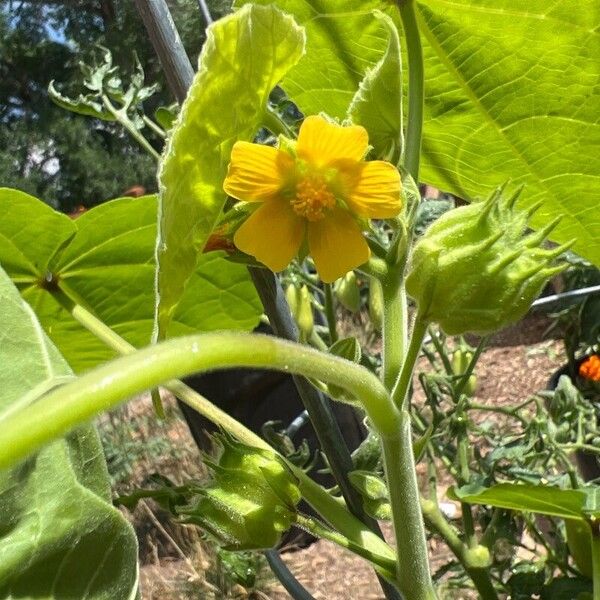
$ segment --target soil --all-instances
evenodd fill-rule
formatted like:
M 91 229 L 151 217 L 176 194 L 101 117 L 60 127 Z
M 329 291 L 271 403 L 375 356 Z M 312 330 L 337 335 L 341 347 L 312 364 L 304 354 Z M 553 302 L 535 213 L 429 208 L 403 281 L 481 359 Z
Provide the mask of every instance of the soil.
M 141 572 L 143 600 L 184 600 L 194 598 L 221 598 L 286 600 L 291 598 L 275 580 L 263 577 L 252 590 L 230 585 L 226 593 L 215 575 L 215 561 L 201 541 L 198 533 L 190 527 L 176 525 L 149 502 L 147 508 L 138 508 L 132 518 L 140 534 L 142 567 Z M 476 401 L 482 404 L 510 404 L 527 397 L 544 388 L 552 372 L 565 363 L 561 341 L 547 337 L 548 321 L 543 315 L 532 315 L 517 325 L 494 336 L 479 362 L 476 371 L 478 384 L 475 396 Z M 297 578 L 317 600 L 378 600 L 384 598 L 372 570 L 360 559 L 325 541 L 319 541 L 307 548 L 281 554 L 283 559 Z M 179 474 L 202 476 L 197 454 L 191 449 L 190 454 L 174 471 Z M 169 437 L 186 448 L 195 447 L 183 423 L 176 423 L 168 433 Z M 434 563 L 445 560 L 449 553 L 443 545 L 432 542 L 430 552 Z M 475 597 L 468 593 L 453 591 L 444 597 L 461 600 Z M 135 479 L 142 481 L 151 470 L 165 471 L 145 466 Z M 429 366 L 424 359 L 418 367 L 425 369 Z M 419 402 L 420 396 L 417 390 L 414 401 Z

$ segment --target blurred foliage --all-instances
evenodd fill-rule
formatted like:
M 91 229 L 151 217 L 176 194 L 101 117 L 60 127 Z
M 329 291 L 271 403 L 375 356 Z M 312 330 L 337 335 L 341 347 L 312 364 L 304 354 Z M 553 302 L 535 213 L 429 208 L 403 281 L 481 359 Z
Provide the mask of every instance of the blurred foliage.
M 43 198 L 54 207 L 69 212 L 80 206 L 90 207 L 110 198 L 118 196 L 133 186 L 143 186 L 149 192 L 156 189 L 154 161 L 116 125 L 70 114 L 52 103 L 47 92 L 48 84 L 53 78 L 63 93 L 77 95 L 80 91 L 80 61 L 89 62 L 98 43 L 111 49 L 115 62 L 126 74 L 134 71 L 134 49 L 145 71 L 147 84 L 159 83 L 159 92 L 148 101 L 151 110 L 172 103 L 161 69 L 133 3 L 113 0 L 55 0 L 51 2 L 0 0 L 0 181 L 2 185 L 14 187 Z M 204 40 L 205 25 L 196 0 L 169 0 L 169 6 L 193 65 Z M 228 11 L 228 0 L 210 0 L 212 16 L 217 17 Z M 160 151 L 161 141 L 157 138 L 149 140 Z

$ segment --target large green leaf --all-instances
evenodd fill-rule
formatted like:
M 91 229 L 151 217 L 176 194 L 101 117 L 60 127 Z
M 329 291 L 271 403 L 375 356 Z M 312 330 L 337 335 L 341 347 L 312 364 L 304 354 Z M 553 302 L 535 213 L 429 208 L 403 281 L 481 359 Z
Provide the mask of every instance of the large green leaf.
M 551 237 L 560 243 L 576 237 L 575 251 L 600 265 L 600 157 L 598 150 L 600 143 L 600 88 L 597 83 L 600 73 L 600 4 L 595 0 L 565 0 L 553 3 L 542 0 L 519 2 L 511 0 L 423 0 L 419 5 L 419 21 L 425 45 L 427 98 L 422 179 L 466 198 L 482 196 L 509 177 L 516 184 L 526 184 L 523 203 L 529 206 L 543 200 L 543 205 L 533 220 L 534 226 L 542 226 L 560 213 L 566 216 Z
M 425 122 L 421 179 L 467 199 L 487 196 L 490 190 L 508 180 L 527 186 L 520 200 L 524 207 L 543 200 L 543 205 L 533 220 L 534 226 L 541 226 L 560 214 L 565 216 L 551 238 L 559 243 L 576 238 L 575 251 L 600 265 L 600 156 L 597 150 L 600 143 L 600 87 L 597 82 L 600 72 L 600 4 L 595 0 L 565 0 L 553 3 L 542 0 L 519 2 L 512 0 L 420 0 L 416 5 L 425 53 Z M 297 18 L 307 31 L 307 53 L 281 84 L 306 115 L 323 111 L 342 119 L 365 73 L 381 59 L 386 49 L 387 33 L 372 11 L 383 6 L 378 0 L 287 0 L 280 5 Z M 388 3 L 387 13 L 399 24 L 399 16 L 394 3 Z M 272 0 L 252 0 L 267 4 Z
M 109 600 L 135 598 L 138 590 L 137 543 L 133 528 L 111 503 L 108 475 L 98 435 L 93 427 L 86 425 L 62 440 L 54 442 L 16 468 L 0 472 L 0 598 L 24 598 Z M 0 329 L 2 336 L 0 347 L 0 428 L 4 417 L 21 406 L 35 401 L 38 395 L 72 376 L 70 368 L 44 333 L 30 307 L 24 302 L 4 271 L 0 268 Z
M 154 256 L 157 214 L 157 197 L 125 198 L 105 203 L 85 213 L 74 222 L 35 198 L 14 190 L 2 189 L 0 193 L 0 213 L 9 217 L 0 221 L 0 263 L 17 284 L 23 296 L 34 309 L 44 328 L 73 368 L 80 372 L 113 357 L 114 353 L 74 320 L 55 297 L 56 286 L 65 291 L 69 297 L 86 307 L 133 345 L 139 347 L 150 344 L 154 317 Z M 219 329 L 252 329 L 257 323 L 263 309 L 245 268 L 227 261 L 219 251 L 202 255 L 168 331 L 169 336 Z
M 222 186 L 233 143 L 239 139 L 251 140 L 262 122 L 269 94 L 290 67 L 295 64 L 304 51 L 304 34 L 291 17 L 285 16 L 273 6 L 264 7 L 248 5 L 238 12 L 215 23 L 207 30 L 207 38 L 200 57 L 198 70 L 166 147 L 159 172 L 160 194 L 160 230 L 158 247 L 157 308 L 158 338 L 164 336 L 175 307 L 181 298 L 187 281 L 195 269 L 198 258 L 222 211 L 226 198 Z

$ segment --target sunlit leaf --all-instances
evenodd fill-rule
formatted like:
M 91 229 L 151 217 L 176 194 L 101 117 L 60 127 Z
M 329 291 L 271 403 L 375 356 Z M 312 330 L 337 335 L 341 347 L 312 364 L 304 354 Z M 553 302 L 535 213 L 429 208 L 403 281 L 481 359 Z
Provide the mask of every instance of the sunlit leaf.
M 596 0 L 566 0 L 556 3 L 538 0 L 517 4 L 510 0 L 421 0 L 415 4 L 425 53 L 425 118 L 421 180 L 469 200 L 486 197 L 492 189 L 508 180 L 527 185 L 519 203 L 526 207 L 543 200 L 543 205 L 532 221 L 539 228 L 560 214 L 565 216 L 551 237 L 556 243 L 577 239 L 574 251 L 600 265 L 600 156 L 597 151 L 600 141 L 600 92 L 598 73 L 600 6 Z M 377 0 L 348 1 L 287 0 L 280 5 L 307 28 L 307 53 L 282 82 L 284 89 L 306 115 L 323 111 L 342 119 L 366 72 L 381 59 L 387 46 L 388 33 L 372 12 L 384 5 Z M 396 3 L 389 2 L 385 9 L 401 29 Z M 253 0 L 267 4 L 272 0 Z
M 426 115 L 422 179 L 465 198 L 482 197 L 506 179 L 526 186 L 521 202 L 528 206 L 541 200 L 544 204 L 533 220 L 533 226 L 541 226 L 561 213 L 566 216 L 551 237 L 560 242 L 578 238 L 573 250 L 600 265 L 600 157 L 597 151 L 600 140 L 600 89 L 598 85 L 600 46 L 600 5 L 594 0 L 564 0 L 558 3 L 536 0 L 520 3 L 509 0 L 424 0 L 418 4 L 420 25 L 425 46 L 427 82 Z
M 133 528 L 111 503 L 108 475 L 99 438 L 93 426 L 83 426 L 63 440 L 56 441 L 13 469 L 0 472 L 0 513 L 3 519 L 0 534 L 0 598 L 42 598 L 46 599 L 83 598 L 93 600 L 134 599 L 138 587 L 137 542 Z M 3 334 L 0 349 L 0 426 L 4 417 L 36 399 L 35 390 L 42 391 L 71 377 L 70 368 L 44 333 L 33 312 L 21 298 L 5 272 L 0 268 L 0 330 Z
M 249 6 L 217 22 L 207 30 L 207 38 L 200 57 L 198 70 L 187 98 L 183 105 L 166 148 L 159 171 L 160 193 L 160 236 L 158 250 L 159 262 L 157 300 L 158 336 L 163 337 L 188 280 L 195 269 L 198 258 L 222 211 L 226 198 L 222 185 L 233 144 L 237 139 L 251 140 L 260 126 L 270 92 L 304 51 L 304 33 L 291 18 L 273 7 Z

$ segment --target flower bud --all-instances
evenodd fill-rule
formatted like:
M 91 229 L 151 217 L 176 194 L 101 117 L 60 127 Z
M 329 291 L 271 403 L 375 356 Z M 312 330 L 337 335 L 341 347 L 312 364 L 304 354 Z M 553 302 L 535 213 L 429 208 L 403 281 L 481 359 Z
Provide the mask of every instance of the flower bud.
M 267 450 L 245 446 L 224 433 L 216 439 L 222 445 L 222 452 L 217 464 L 204 460 L 214 472 L 214 479 L 209 485 L 199 491 L 200 497 L 197 503 L 181 511 L 187 522 L 198 524 L 215 537 L 224 548 L 232 550 L 253 550 L 271 548 L 278 544 L 282 534 L 295 522 L 296 507 L 301 498 L 296 478 L 274 453 Z
M 356 276 L 352 270 L 343 277 L 337 280 L 334 285 L 334 289 L 337 297 L 340 302 L 345 308 L 353 313 L 359 312 L 361 303 L 360 293 Z
M 570 243 L 551 250 L 541 248 L 540 244 L 557 225 L 560 217 L 539 231 L 524 236 L 528 220 L 539 205 L 526 212 L 514 210 L 520 191 L 506 200 L 499 189 L 485 202 L 472 204 L 449 211 L 433 223 L 415 246 L 412 259 L 412 269 L 406 281 L 407 292 L 417 301 L 420 318 L 426 321 L 437 322 L 448 335 L 455 335 L 467 332 L 486 333 L 494 331 L 523 317 L 549 277 L 563 270 L 565 266 L 552 266 L 552 261 L 569 247 Z
M 314 319 L 310 294 L 307 285 L 298 286 L 291 284 L 286 289 L 285 294 L 291 312 L 297 323 L 301 340 L 307 340 L 310 336 L 314 327 Z

